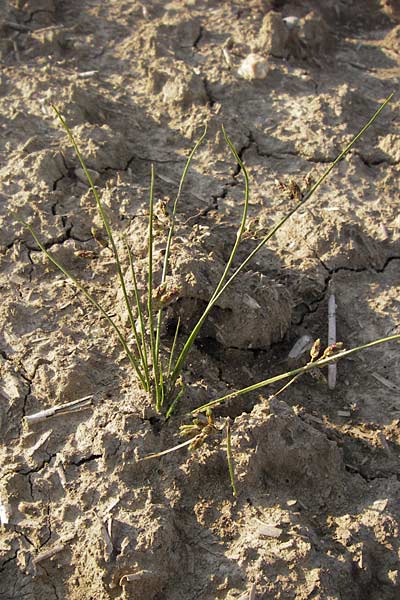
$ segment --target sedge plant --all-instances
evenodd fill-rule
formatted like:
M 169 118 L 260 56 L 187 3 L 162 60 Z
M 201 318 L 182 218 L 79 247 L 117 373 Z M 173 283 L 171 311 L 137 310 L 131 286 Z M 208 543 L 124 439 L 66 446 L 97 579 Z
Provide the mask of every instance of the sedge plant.
M 391 94 L 298 202 L 268 231 L 255 248 L 239 265 L 232 268 L 240 244 L 245 234 L 250 193 L 249 178 L 245 165 L 224 128 L 222 128 L 225 140 L 244 178 L 244 198 L 241 220 L 231 252 L 217 285 L 207 305 L 179 351 L 180 320 L 178 320 L 169 356 L 165 358 L 161 351 L 161 336 L 164 307 L 162 302 L 156 308 L 153 299 L 154 290 L 165 286 L 170 268 L 171 253 L 178 208 L 187 174 L 193 159 L 206 134 L 206 128 L 191 151 L 186 161 L 169 217 L 169 222 L 160 281 L 155 282 L 153 269 L 154 225 L 154 191 L 155 173 L 152 165 L 150 175 L 147 263 L 147 302 L 142 302 L 138 287 L 134 257 L 127 241 L 127 253 L 133 288 L 133 298 L 129 297 L 128 291 L 116 242 L 98 190 L 94 183 L 72 131 L 57 108 L 53 107 L 60 123 L 67 135 L 86 177 L 93 196 L 113 253 L 118 277 L 128 316 L 130 334 L 126 334 L 115 320 L 77 278 L 64 267 L 46 248 L 31 225 L 24 223 L 31 233 L 39 247 L 53 264 L 58 269 L 74 284 L 107 321 L 115 333 L 143 389 L 153 396 L 156 409 L 168 419 L 172 414 L 184 392 L 183 373 L 187 358 L 207 317 L 221 296 L 255 256 L 287 221 L 295 213 L 308 201 L 337 165 L 350 151 L 359 139 L 378 117 L 392 98 Z M 228 400 L 284 379 L 294 380 L 305 372 L 374 345 L 399 339 L 399 334 L 377 340 L 352 349 L 317 358 L 299 369 L 273 377 L 209 402 L 193 411 L 193 416 L 206 412 Z M 230 430 L 227 426 L 228 462 L 231 466 Z M 214 427 L 209 415 L 206 427 L 207 435 Z M 179 445 L 173 449 L 191 445 L 190 440 Z M 230 467 L 231 481 L 234 488 L 233 473 Z M 207 437 L 203 431 L 195 436 Z

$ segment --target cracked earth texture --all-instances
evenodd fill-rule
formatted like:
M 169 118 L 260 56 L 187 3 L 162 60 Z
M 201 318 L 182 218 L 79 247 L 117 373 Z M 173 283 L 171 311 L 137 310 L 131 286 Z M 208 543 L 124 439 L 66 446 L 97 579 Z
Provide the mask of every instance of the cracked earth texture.
M 297 202 L 283 193 L 277 183 L 319 176 L 390 92 L 399 88 L 400 12 L 398 0 L 220 0 L 78 0 L 0 0 L 0 376 L 0 506 L 0 600 L 218 600 L 248 599 L 253 585 L 257 600 L 394 600 L 400 597 L 399 527 L 400 513 L 400 378 L 398 345 L 381 346 L 340 363 L 335 391 L 307 375 L 275 400 L 269 390 L 231 401 L 215 415 L 230 416 L 238 498 L 232 498 L 223 442 L 217 436 L 192 454 L 184 450 L 155 461 L 137 462 L 137 458 L 178 444 L 177 427 L 187 409 L 287 369 L 289 349 L 304 334 L 327 341 L 327 297 L 336 292 L 339 338 L 348 347 L 399 331 L 400 220 L 398 182 L 400 154 L 398 95 L 316 195 L 289 220 L 212 312 L 184 370 L 187 389 L 176 417 L 167 425 L 153 410 L 102 319 L 65 278 L 48 263 L 18 219 L 30 220 L 47 248 L 126 323 L 110 250 L 97 242 L 102 228 L 78 162 L 49 105 L 55 103 L 74 132 L 100 190 L 121 252 L 125 234 L 134 252 L 141 291 L 146 277 L 146 224 L 150 163 L 155 163 L 158 228 L 155 257 L 158 270 L 165 233 L 162 207 L 173 199 L 187 153 L 208 122 L 208 137 L 195 158 L 179 207 L 163 343 L 168 346 L 178 314 L 183 318 L 182 339 L 209 298 L 234 240 L 243 200 L 243 178 L 225 146 L 220 126 L 225 124 L 251 176 L 250 230 L 239 256 L 255 247 L 255 239 Z M 24 416 L 93 393 L 93 407 L 26 427 Z M 261 78 L 242 79 L 237 71 L 251 52 L 259 57 Z M 265 524 L 282 530 L 276 538 L 266 535 Z

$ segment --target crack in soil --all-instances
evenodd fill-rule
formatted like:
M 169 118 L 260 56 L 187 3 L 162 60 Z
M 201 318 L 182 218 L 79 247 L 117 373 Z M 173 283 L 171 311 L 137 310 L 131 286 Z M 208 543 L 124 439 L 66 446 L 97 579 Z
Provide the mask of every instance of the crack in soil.
M 53 192 L 57 190 L 58 183 L 66 177 L 66 175 L 62 174 L 60 177 L 53 181 L 52 188 Z M 55 206 L 56 208 L 58 202 L 56 202 L 51 208 L 52 214 L 54 215 L 56 214 L 55 210 Z
M 17 559 L 17 557 L 19 550 L 16 550 L 14 555 L 4 560 L 2 564 L 0 566 L 0 573 L 4 571 L 7 564 Z
M 50 540 L 52 536 L 51 520 L 50 515 L 50 506 L 51 505 L 47 504 L 46 511 L 47 512 L 46 517 L 46 522 L 48 528 L 48 532 L 49 532 L 47 536 L 44 540 L 39 546 L 39 550 L 43 548 Z
M 400 164 L 400 161 L 396 161 L 384 158 L 380 159 L 370 160 L 366 159 L 363 154 L 359 152 L 355 152 L 355 155 L 359 157 L 363 164 L 370 168 L 384 164 L 392 166 L 396 166 L 396 165 Z
M 91 462 L 98 459 L 102 457 L 102 454 L 93 454 L 86 457 L 84 457 L 80 459 L 77 461 L 72 461 L 71 464 L 72 464 L 77 467 L 78 467 L 89 462 Z
M 247 135 L 247 141 L 237 152 L 240 159 L 243 160 L 243 158 L 245 151 L 249 149 L 253 144 L 256 145 L 253 135 L 251 131 L 249 131 Z M 240 165 L 238 164 L 237 164 L 233 175 L 234 179 L 240 173 L 241 169 Z
M 15 527 L 14 529 L 16 533 L 25 539 L 28 544 L 34 547 L 35 547 L 35 545 L 25 533 L 16 526 Z
M 65 234 L 59 238 L 55 239 L 48 240 L 47 242 L 42 243 L 45 249 L 48 250 L 52 249 L 53 246 L 58 245 L 63 245 L 66 241 L 71 240 L 81 243 L 86 243 L 92 241 L 93 237 L 86 238 L 84 239 L 72 234 L 72 230 L 74 226 L 72 223 L 65 229 Z M 35 264 L 31 257 L 30 253 L 35 252 L 41 253 L 42 251 L 40 248 L 31 246 L 26 242 L 24 240 L 23 244 L 28 251 L 29 260 L 34 267 Z M 65 220 L 62 225 L 65 227 Z
M 7 354 L 4 350 L 0 349 L 0 357 L 1 355 L 3 359 L 9 362 L 12 362 L 12 360 Z
M 309 305 L 304 302 L 302 303 L 307 307 L 307 311 L 303 313 L 298 321 L 293 324 L 296 326 L 300 326 L 309 315 L 315 313 L 319 309 L 320 305 L 325 299 L 332 279 L 335 274 L 342 271 L 346 271 L 355 273 L 368 272 L 372 271 L 378 274 L 383 273 L 391 262 L 395 260 L 400 260 L 400 256 L 395 255 L 387 257 L 382 267 L 378 268 L 372 266 L 355 268 L 353 267 L 342 266 L 333 268 L 329 268 L 322 260 L 320 257 L 317 257 L 324 269 L 328 272 L 328 276 L 326 277 L 323 290 L 320 296 L 318 297 Z
M 44 467 L 50 463 L 52 459 L 56 456 L 57 453 L 51 453 L 53 454 L 48 454 L 48 457 L 43 460 L 38 466 L 28 470 L 29 471 L 19 470 L 18 470 L 14 472 L 28 477 L 32 486 L 32 483 L 29 477 L 31 474 L 40 472 Z
M 202 79 L 207 98 L 209 106 L 212 107 L 216 104 L 217 100 L 213 95 L 211 91 L 211 89 L 207 77 L 205 77 Z
M 333 163 L 336 157 L 325 159 L 315 159 L 309 156 L 301 154 L 300 152 L 290 151 L 286 151 L 279 154 L 264 152 L 259 148 L 258 144 L 254 140 L 254 144 L 256 151 L 257 156 L 276 159 L 277 160 L 285 160 L 289 156 L 303 159 L 310 163 L 315 164 L 329 164 Z
M 61 245 L 70 238 L 70 233 L 71 227 L 65 229 L 65 233 L 58 238 L 49 240 L 45 242 L 42 242 L 43 247 L 47 250 L 51 249 L 55 245 Z M 33 252 L 43 252 L 40 248 L 32 246 L 28 242 L 23 242 L 28 251 Z M 32 264 L 34 264 L 33 262 L 32 260 Z
M 187 161 L 183 159 L 155 159 L 148 157 L 140 156 L 136 154 L 132 154 L 128 160 L 125 167 L 120 168 L 110 167 L 105 167 L 100 173 L 104 174 L 108 171 L 127 171 L 131 165 L 134 160 L 136 160 L 158 164 L 183 164 Z
M 192 48 L 198 49 L 198 45 L 203 37 L 204 29 L 202 26 L 200 26 L 198 35 L 197 36 L 193 41 L 192 46 Z

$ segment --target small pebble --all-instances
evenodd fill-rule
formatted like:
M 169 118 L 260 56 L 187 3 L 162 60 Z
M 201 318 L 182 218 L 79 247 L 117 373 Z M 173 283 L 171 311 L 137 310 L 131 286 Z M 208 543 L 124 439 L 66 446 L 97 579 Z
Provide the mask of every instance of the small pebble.
M 295 28 L 295 27 L 299 25 L 300 19 L 297 17 L 293 16 L 289 16 L 282 19 L 286 25 L 289 30 L 291 30 Z
M 265 536 L 269 537 L 278 538 L 280 537 L 282 533 L 282 529 L 279 528 L 271 525 L 264 524 L 259 526 L 258 531 L 259 534 Z
M 351 412 L 347 410 L 339 410 L 338 412 L 337 410 L 337 415 L 341 417 L 349 417 L 351 416 Z
M 242 62 L 238 70 L 239 76 L 247 80 L 265 79 L 268 73 L 268 61 L 263 57 L 257 54 L 252 53 L 247 56 Z

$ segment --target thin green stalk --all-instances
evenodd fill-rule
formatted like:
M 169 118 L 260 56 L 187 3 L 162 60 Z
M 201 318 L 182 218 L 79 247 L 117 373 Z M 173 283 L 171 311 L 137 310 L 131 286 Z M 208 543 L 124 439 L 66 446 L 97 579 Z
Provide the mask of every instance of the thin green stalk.
M 305 195 L 301 202 L 298 202 L 268 233 L 248 256 L 239 266 L 232 275 L 213 297 L 192 332 L 181 351 L 176 362 L 173 372 L 171 376 L 171 381 L 174 382 L 182 369 L 188 353 L 202 325 L 210 311 L 221 296 L 239 274 L 262 248 L 268 242 L 293 214 L 297 212 L 311 197 L 318 188 L 324 181 L 335 167 L 348 153 L 354 145 L 363 134 L 373 123 L 393 97 L 393 92 L 386 99 L 366 124 L 360 130 L 351 141 L 326 170 L 323 174 Z
M 125 303 L 128 313 L 131 328 L 135 338 L 139 355 L 141 354 L 139 339 L 137 332 L 133 315 L 127 292 L 121 265 L 116 245 L 113 236 L 111 228 L 99 194 L 95 186 L 92 178 L 87 168 L 74 136 L 71 130 L 62 116 L 56 107 L 53 104 L 52 106 L 62 126 L 66 132 L 84 172 L 96 202 L 99 213 L 104 225 L 114 256 Z M 144 381 L 142 377 L 140 381 Z
M 151 385 L 147 354 L 146 333 L 144 317 L 138 290 L 136 274 L 135 272 L 132 253 L 130 247 L 126 241 L 126 244 L 134 289 L 135 300 L 140 324 L 141 336 L 141 343 L 138 344 L 141 350 L 140 355 L 141 364 L 142 364 L 145 372 L 145 376 L 147 384 L 147 391 L 150 391 Z
M 392 341 L 400 340 L 400 333 L 395 335 L 384 337 L 338 353 L 332 356 L 326 358 L 322 358 L 309 363 L 306 365 L 285 373 L 272 377 L 239 390 L 230 393 L 222 397 L 207 403 L 193 410 L 190 414 L 194 416 L 201 412 L 204 412 L 221 404 L 228 400 L 241 396 L 267 386 L 273 383 L 305 373 L 317 367 L 319 368 L 363 350 L 385 343 Z
M 173 360 L 176 348 L 177 341 L 179 332 L 181 320 L 179 316 L 178 320 L 170 353 L 170 354 L 167 371 L 166 380 L 168 381 L 169 379 L 172 367 Z
M 179 391 L 174 399 L 169 406 L 167 412 L 166 410 L 166 414 L 165 419 L 168 420 L 172 415 L 174 411 L 176 406 L 183 394 L 185 389 L 183 382 L 181 382 L 181 387 Z
M 204 131 L 192 149 L 186 162 L 180 181 L 177 194 L 174 201 L 171 216 L 171 221 L 168 233 L 164 257 L 161 281 L 160 286 L 165 283 L 168 270 L 171 246 L 174 233 L 177 207 L 181 196 L 184 183 L 192 160 L 197 150 L 205 138 L 207 131 L 207 127 L 205 127 Z M 158 312 L 156 330 L 156 356 L 159 357 L 160 347 L 161 328 L 163 307 L 161 306 Z
M 149 202 L 148 242 L 148 278 L 147 301 L 150 342 L 153 370 L 153 376 L 156 399 L 156 410 L 160 410 L 161 402 L 159 378 L 159 364 L 156 349 L 156 339 L 154 333 L 153 296 L 152 298 L 153 290 L 153 230 L 154 208 L 154 181 L 155 177 L 154 170 L 154 166 L 152 163 L 151 170 Z
M 128 358 L 135 370 L 143 386 L 146 387 L 146 382 L 139 367 L 139 363 L 129 349 L 125 339 L 120 330 L 114 321 L 97 301 L 70 272 L 51 255 L 40 241 L 31 225 L 28 224 L 21 221 L 24 226 L 27 227 L 33 237 L 41 250 L 47 257 L 64 275 L 70 279 L 84 296 L 88 299 L 90 303 L 98 309 L 115 331 L 124 350 Z
M 218 284 L 209 302 L 212 303 L 215 296 L 216 296 L 223 285 L 237 252 L 240 243 L 245 229 L 248 211 L 249 195 L 249 179 L 247 171 L 232 142 L 228 136 L 223 125 L 222 129 L 225 140 L 229 146 L 231 151 L 244 175 L 245 183 L 244 204 L 241 221 L 236 237 L 236 240 L 222 275 Z
M 275 398 L 279 395 L 283 393 L 287 389 L 301 377 L 302 374 L 297 374 L 291 379 L 283 386 L 276 392 L 271 395 L 270 399 Z
M 237 495 L 237 491 L 236 489 L 234 473 L 233 458 L 231 443 L 231 432 L 229 419 L 228 417 L 226 428 L 227 430 L 226 435 L 227 453 L 227 457 L 228 467 L 233 496 L 236 497 Z
M 204 131 L 193 147 L 185 164 L 185 166 L 181 177 L 177 194 L 175 198 L 171 215 L 171 222 L 168 234 L 167 242 L 165 251 L 161 281 L 162 285 L 164 283 L 167 275 L 169 258 L 172 240 L 174 233 L 176 213 L 179 200 L 181 196 L 184 183 L 192 160 L 197 150 L 205 138 L 207 131 L 207 127 L 205 127 Z
M 245 186 L 244 201 L 241 222 L 237 232 L 236 239 L 223 273 L 218 283 L 204 312 L 193 329 L 179 355 L 171 376 L 169 384 L 171 393 L 183 366 L 185 360 L 207 316 L 219 295 L 235 257 L 245 229 L 248 211 L 249 195 L 249 177 L 245 166 L 238 154 L 232 142 L 228 136 L 223 126 L 223 134 L 226 141 L 239 166 L 243 173 L 245 181 Z

